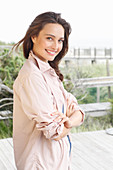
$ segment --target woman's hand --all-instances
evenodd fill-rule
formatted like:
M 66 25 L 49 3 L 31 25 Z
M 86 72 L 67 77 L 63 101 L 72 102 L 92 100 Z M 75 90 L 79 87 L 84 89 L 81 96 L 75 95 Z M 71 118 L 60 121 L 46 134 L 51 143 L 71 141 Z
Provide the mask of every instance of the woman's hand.
M 55 112 L 51 114 L 51 116 L 55 115 L 59 115 L 52 121 L 58 122 L 59 124 L 60 125 L 64 123 L 64 126 L 68 129 L 72 127 L 72 124 L 69 118 L 64 114 L 58 111 Z
M 53 113 L 52 112 L 51 116 L 57 115 L 57 117 L 52 121 L 56 122 L 60 123 L 58 124 L 60 125 L 64 123 L 69 121 L 69 118 L 64 114 L 61 112 L 57 111 Z
M 69 119 L 65 114 L 58 111 L 55 112 L 50 115 L 52 116 L 57 115 L 57 116 L 53 121 L 60 123 L 58 124 L 60 125 L 64 123 L 65 124 L 66 122 L 69 126 L 70 122 L 69 124 L 70 120 Z M 57 141 L 61 139 L 66 136 L 67 136 L 67 135 L 70 131 L 70 129 L 65 127 L 64 125 L 63 131 L 58 138 L 57 138 L 53 140 Z
M 68 129 L 64 126 L 63 132 L 62 132 L 58 138 L 54 139 L 55 140 L 57 141 L 68 135 L 70 131 L 70 129 Z
M 70 104 L 68 99 L 67 98 L 67 106 L 66 111 L 66 115 L 68 118 L 72 115 L 75 110 L 74 109 L 74 103 L 72 101 Z
M 77 105 L 77 104 L 72 101 L 70 104 L 68 99 L 67 98 L 67 103 L 66 116 L 70 117 L 69 118 L 69 121 L 64 123 L 64 126 L 67 128 L 71 128 L 77 126 L 78 126 L 83 122 L 84 118 L 84 113 L 83 112 L 79 110 L 79 107 L 78 110 L 76 110 L 78 106 Z M 75 106 L 77 106 L 76 108 L 75 110 Z

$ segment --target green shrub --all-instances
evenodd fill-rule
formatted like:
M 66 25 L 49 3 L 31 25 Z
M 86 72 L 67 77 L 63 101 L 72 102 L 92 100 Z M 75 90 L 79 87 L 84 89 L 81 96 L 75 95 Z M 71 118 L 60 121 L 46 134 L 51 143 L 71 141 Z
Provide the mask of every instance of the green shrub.
M 0 123 L 0 139 L 3 138 L 7 138 L 12 137 L 13 124 L 13 120 L 11 119 L 7 119 L 9 120 L 1 120 Z
M 16 55 L 16 56 L 12 54 L 9 54 L 9 49 L 4 49 L 4 50 L 1 55 L 2 56 L 3 56 L 0 60 L 0 77 L 5 85 L 6 85 L 11 88 L 12 88 L 14 80 L 15 80 L 17 76 L 19 71 L 23 64 L 25 59 L 24 58 L 22 55 Z
M 13 85 L 14 81 L 16 78 L 18 74 L 18 73 L 22 66 L 25 60 L 21 52 L 19 55 L 9 54 L 9 49 L 5 49 L 1 52 L 0 56 L 1 54 L 0 61 L 0 78 L 2 81 L 2 83 L 12 89 L 13 89 Z M 13 95 L 10 93 L 6 91 L 2 91 L 0 95 L 0 99 L 5 98 L 13 98 Z M 13 106 L 11 105 L 10 105 L 0 108 L 0 110 L 8 110 L 12 111 L 13 110 Z M 6 103 L 7 101 L 6 102 L 2 102 L 2 105 Z
M 75 133 L 89 131 L 105 130 L 108 128 L 109 128 L 113 127 L 113 123 L 112 121 L 111 114 L 109 114 L 104 116 L 98 117 L 91 117 L 86 115 L 85 118 L 84 122 L 81 126 L 72 128 L 71 132 L 73 133 L 77 132 Z

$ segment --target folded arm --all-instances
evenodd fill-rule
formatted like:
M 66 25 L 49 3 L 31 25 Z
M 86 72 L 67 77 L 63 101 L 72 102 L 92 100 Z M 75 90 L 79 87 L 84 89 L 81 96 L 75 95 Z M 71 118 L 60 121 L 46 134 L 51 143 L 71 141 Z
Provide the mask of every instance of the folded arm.
M 57 122 L 52 121 L 57 117 L 55 116 L 51 116 L 51 112 L 52 113 L 55 111 L 53 105 L 51 98 L 51 95 L 47 88 L 47 86 L 41 75 L 37 76 L 34 72 L 34 74 L 29 75 L 24 81 L 20 90 L 19 92 L 17 88 L 17 90 L 19 97 L 21 101 L 22 107 L 24 112 L 31 121 L 35 121 L 37 130 L 41 130 L 47 139 L 54 139 L 58 137 L 63 131 L 64 124 L 61 125 Z
M 78 110 L 78 111 L 73 112 L 70 117 L 66 120 L 67 119 L 63 119 L 67 121 L 62 122 L 64 121 L 62 120 L 60 124 L 62 123 L 63 124 L 64 122 L 64 126 L 63 131 L 58 138 L 54 139 L 57 140 L 59 140 L 64 137 L 68 135 L 72 127 L 74 127 L 80 125 L 80 123 L 81 123 L 83 119 L 83 115 L 81 111 Z M 59 118 L 60 119 L 61 119 L 60 115 Z M 58 121 L 58 118 L 57 119 Z
M 68 118 L 66 121 L 66 117 L 64 122 L 62 119 L 61 123 L 64 123 L 64 128 L 62 134 L 55 140 L 59 140 L 67 135 L 68 135 L 68 134 L 70 131 L 72 127 L 74 127 L 79 126 L 83 123 L 85 114 L 81 109 L 79 106 L 77 101 L 75 97 L 70 93 L 69 93 L 65 90 L 64 89 L 67 100 L 66 116 Z M 60 115 L 60 113 L 58 114 Z M 60 120 L 60 116 L 59 117 Z

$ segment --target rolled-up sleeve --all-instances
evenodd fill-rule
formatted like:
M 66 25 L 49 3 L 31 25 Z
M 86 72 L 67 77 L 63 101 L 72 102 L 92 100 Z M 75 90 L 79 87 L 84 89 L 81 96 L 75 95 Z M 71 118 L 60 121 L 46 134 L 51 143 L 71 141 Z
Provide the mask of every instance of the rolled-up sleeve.
M 34 73 L 33 73 L 26 77 L 25 77 L 20 90 L 19 89 L 19 93 L 21 104 L 25 114 L 26 114 L 29 119 L 36 122 L 36 126 L 37 130 L 41 130 L 46 137 L 46 138 L 50 139 L 54 139 L 58 137 L 62 132 L 64 127 L 64 124 L 60 125 L 58 124 L 60 123 L 52 121 L 54 120 L 56 116 L 51 116 L 51 112 L 52 114 L 55 110 L 53 104 L 53 102 L 51 98 L 51 94 L 48 88 L 47 87 L 46 83 L 43 78 L 41 74 L 38 75 Z
M 71 93 L 67 92 L 64 88 L 66 99 L 68 99 L 68 105 L 73 105 L 75 111 L 79 110 L 82 114 L 82 120 L 79 125 L 80 126 L 83 122 L 85 117 L 85 113 L 84 112 L 80 107 L 78 104 L 76 97 L 74 97 Z M 68 107 L 68 106 L 67 105 L 67 107 Z

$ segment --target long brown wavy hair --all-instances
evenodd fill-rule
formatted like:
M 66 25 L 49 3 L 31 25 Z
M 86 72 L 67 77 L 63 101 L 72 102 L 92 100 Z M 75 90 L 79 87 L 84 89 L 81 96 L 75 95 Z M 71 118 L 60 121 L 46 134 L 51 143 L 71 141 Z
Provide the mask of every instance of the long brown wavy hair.
M 68 50 L 68 39 L 71 32 L 71 27 L 69 23 L 65 20 L 61 18 L 61 14 L 53 12 L 46 12 L 37 16 L 33 21 L 29 27 L 23 39 L 22 39 L 12 47 L 17 49 L 23 42 L 23 49 L 24 57 L 27 59 L 29 55 L 30 50 L 32 50 L 33 46 L 33 41 L 32 43 L 31 37 L 36 36 L 38 36 L 40 31 L 41 31 L 46 24 L 51 23 L 57 23 L 61 25 L 64 29 L 64 34 L 65 32 L 64 38 L 63 47 L 60 53 L 55 57 L 53 61 L 48 61 L 48 62 L 53 69 L 54 69 L 56 73 L 59 77 L 60 80 L 63 81 L 63 76 L 60 72 L 58 65 L 63 57 L 64 57 Z

